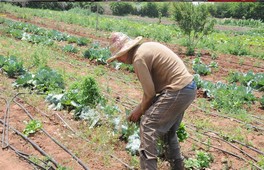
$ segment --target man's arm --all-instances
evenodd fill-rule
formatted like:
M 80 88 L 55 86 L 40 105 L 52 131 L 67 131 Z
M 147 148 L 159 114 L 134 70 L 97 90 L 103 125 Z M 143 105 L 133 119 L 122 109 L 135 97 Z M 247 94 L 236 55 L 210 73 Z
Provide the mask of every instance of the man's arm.
M 142 86 L 144 94 L 143 95 L 141 103 L 132 111 L 128 119 L 134 122 L 137 122 L 139 119 L 150 106 L 151 106 L 152 102 L 153 99 L 156 94 L 153 81 L 150 73 L 148 68 L 146 64 L 143 60 L 138 60 L 133 64 L 135 72 Z

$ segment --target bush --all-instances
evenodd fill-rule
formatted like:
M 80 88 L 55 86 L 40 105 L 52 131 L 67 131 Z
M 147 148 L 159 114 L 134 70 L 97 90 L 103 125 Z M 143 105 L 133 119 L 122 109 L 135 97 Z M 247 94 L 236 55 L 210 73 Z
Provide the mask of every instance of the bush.
M 133 13 L 134 9 L 132 5 L 130 4 L 132 3 L 122 2 L 113 2 L 111 3 L 110 4 L 110 9 L 112 10 L 112 14 L 114 15 L 118 15 L 121 16 L 129 14 L 133 14 L 134 12 Z
M 5 74 L 7 74 L 8 77 L 15 78 L 16 76 L 23 75 L 26 71 L 24 67 L 22 62 L 18 61 L 16 56 L 11 56 L 7 58 L 6 57 L 5 61 L 3 56 L 1 56 L 0 63 L 2 66 L 2 70 L 3 70 Z
M 184 161 L 185 165 L 185 168 L 190 169 L 204 169 L 209 167 L 211 162 L 213 161 L 213 159 L 211 155 L 205 152 L 201 151 L 196 151 L 196 153 L 195 158 L 190 158 Z
M 70 44 L 66 45 L 61 49 L 66 52 L 77 53 L 78 51 L 78 49 L 72 45 Z
M 140 12 L 139 12 L 141 16 L 142 16 L 154 17 L 152 18 L 157 17 L 159 16 L 159 12 L 157 4 L 155 3 L 147 2 L 149 3 L 144 4 L 141 8 Z

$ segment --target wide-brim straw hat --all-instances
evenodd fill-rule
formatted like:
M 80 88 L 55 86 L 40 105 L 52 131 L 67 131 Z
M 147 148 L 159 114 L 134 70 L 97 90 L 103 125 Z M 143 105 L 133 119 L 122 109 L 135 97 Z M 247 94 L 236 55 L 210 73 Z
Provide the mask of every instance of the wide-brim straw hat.
M 110 39 L 110 51 L 112 56 L 108 59 L 107 58 L 107 63 L 109 63 L 115 60 L 119 57 L 123 56 L 125 54 L 131 49 L 135 46 L 141 43 L 142 37 L 142 36 L 137 37 L 134 39 L 129 38 L 127 35 L 120 32 L 115 32 L 111 34 Z

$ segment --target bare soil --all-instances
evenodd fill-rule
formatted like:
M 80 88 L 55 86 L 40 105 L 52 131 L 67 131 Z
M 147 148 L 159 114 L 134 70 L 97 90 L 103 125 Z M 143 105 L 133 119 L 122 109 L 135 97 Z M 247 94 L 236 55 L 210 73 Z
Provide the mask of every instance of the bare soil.
M 238 134 L 246 138 L 247 144 L 264 152 L 264 138 L 263 131 L 255 129 L 247 130 L 245 123 L 240 123 L 231 118 L 226 118 L 216 115 L 216 110 L 206 114 L 200 109 L 196 107 L 198 102 L 196 99 L 193 104 L 187 111 L 184 118 L 190 137 L 185 142 L 181 143 L 181 147 L 183 154 L 186 158 L 194 156 L 195 150 L 202 149 L 211 153 L 214 158 L 214 162 L 211 165 L 210 169 L 218 170 L 223 169 L 252 169 L 252 166 L 245 160 L 249 160 L 256 164 L 250 157 L 259 159 L 260 155 L 263 155 L 234 142 L 230 143 L 214 138 L 219 136 L 212 132 L 204 132 L 214 137 L 210 137 L 203 135 L 196 135 L 203 132 L 200 128 L 210 128 L 217 132 L 221 132 L 229 134 L 230 136 Z M 30 101 L 30 94 L 18 96 L 17 101 L 31 113 L 34 118 L 42 120 L 44 129 L 52 136 L 64 146 L 76 155 L 89 169 L 106 170 L 128 169 L 123 163 L 110 156 L 112 154 L 129 164 L 131 161 L 131 157 L 125 150 L 125 143 L 121 141 L 113 141 L 113 152 L 110 154 L 103 153 L 104 147 L 111 147 L 107 145 L 99 149 L 96 144 L 103 141 L 94 137 L 101 134 L 93 134 L 92 130 L 86 132 L 84 139 L 73 132 L 65 125 L 58 116 L 59 115 L 76 131 L 81 130 L 85 123 L 81 121 L 75 121 L 70 114 L 64 111 L 52 111 L 47 109 L 47 105 L 41 97 L 36 101 Z M 220 68 L 212 74 L 202 78 L 212 81 L 224 81 L 230 70 L 234 70 L 244 72 L 251 70 L 255 72 L 264 72 L 264 61 L 259 59 L 251 58 L 246 58 L 242 65 L 239 61 L 239 56 L 220 54 L 216 60 Z M 108 32 L 98 32 L 95 34 L 93 30 L 74 25 L 66 24 L 62 22 L 56 22 L 56 25 L 52 20 L 35 17 L 30 20 L 22 20 L 9 13 L 5 16 L 10 19 L 31 23 L 45 28 L 54 29 L 74 35 L 91 38 L 93 41 L 97 41 L 104 46 L 108 45 Z M 117 99 L 123 105 L 130 107 L 140 101 L 142 93 L 138 82 L 128 84 L 120 77 L 112 78 L 112 77 L 107 80 L 103 78 L 98 78 L 98 82 L 103 85 L 105 84 L 109 85 L 113 92 L 113 100 Z M 80 164 L 42 132 L 28 137 L 32 140 L 42 149 L 54 158 L 58 162 L 64 166 L 71 167 L 75 170 L 84 169 Z M 0 169 L 7 170 L 12 169 L 27 170 L 34 169 L 33 166 L 17 156 L 11 149 L 4 149 L 0 151 L 1 155 L 0 160 Z M 13 102 L 10 108 L 10 116 L 9 125 L 15 128 L 21 132 L 25 127 L 24 120 L 29 121 L 30 119 L 23 109 Z M 9 144 L 26 153 L 30 154 L 41 155 L 30 144 L 10 130 L 9 133 Z M 8 79 L 4 75 L 0 75 L 0 97 L 7 99 L 11 97 L 10 94 L 14 94 L 17 92 L 11 88 L 12 79 Z M 195 56 L 186 56 L 184 52 L 186 48 L 173 44 L 165 44 L 169 47 L 183 59 L 188 67 Z M 77 72 L 78 68 L 67 62 L 58 61 L 52 65 L 59 66 L 70 72 Z M 257 103 L 251 107 L 255 115 L 263 117 L 264 112 Z M 3 120 L 6 110 L 6 105 L 4 101 L 0 99 L 0 119 Z M 264 129 L 264 119 L 255 119 L 250 124 Z M 202 61 L 209 64 L 212 60 L 207 51 L 202 51 Z M 93 67 L 94 64 L 73 54 L 71 57 L 79 61 L 87 62 L 87 67 Z M 170 168 L 165 161 L 159 164 L 159 169 L 165 170 Z M 107 67 L 109 72 L 121 74 L 121 71 L 117 71 Z M 197 121 L 201 122 L 201 127 L 192 127 Z M 0 125 L 0 131 L 2 135 L 4 126 Z M 11 84 L 9 89 L 3 84 Z M 241 149 L 240 151 L 231 145 L 232 144 Z M 197 94 L 197 98 L 202 98 L 202 95 Z M 111 133 L 106 128 L 104 133 Z M 243 154 L 241 150 L 248 153 L 248 155 Z M 259 66 L 255 65 L 260 62 Z M 125 72 L 124 74 L 132 74 Z M 120 83 L 116 83 L 117 79 Z M 102 36 L 95 36 L 98 34 Z

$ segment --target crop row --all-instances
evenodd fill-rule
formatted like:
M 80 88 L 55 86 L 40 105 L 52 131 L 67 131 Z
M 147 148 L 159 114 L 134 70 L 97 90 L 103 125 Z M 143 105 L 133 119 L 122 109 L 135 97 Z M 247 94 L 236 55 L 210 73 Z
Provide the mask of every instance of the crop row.
M 148 23 L 131 21 L 131 20 L 123 18 L 121 19 L 112 18 L 105 16 L 101 15 L 98 17 L 93 14 L 78 13 L 78 14 L 73 11 L 62 12 L 47 10 L 29 9 L 25 8 L 21 9 L 11 6 L 6 6 L 7 10 L 15 12 L 18 16 L 23 13 L 30 17 L 31 16 L 36 16 L 66 23 L 79 25 L 85 27 L 107 31 L 120 31 L 125 33 L 133 37 L 138 36 L 142 36 L 153 39 L 157 41 L 176 43 L 180 43 L 182 45 L 187 45 L 185 38 L 179 29 L 176 24 L 171 24 L 165 25 L 153 23 L 153 24 Z M 264 58 L 262 49 L 264 45 L 263 42 L 263 32 L 261 29 L 258 31 L 254 31 L 243 32 L 242 35 L 231 32 L 221 31 L 216 31 L 212 34 L 204 38 L 198 45 L 199 48 L 211 50 L 229 54 L 238 55 L 247 55 L 259 58 Z M 98 19 L 98 25 L 97 22 L 97 17 Z
M 247 113 L 247 109 L 256 101 L 259 101 L 263 108 L 263 104 L 264 96 L 261 96 L 263 97 L 259 99 L 253 95 L 253 89 L 248 83 L 247 86 L 242 85 L 238 85 L 234 83 L 232 84 L 225 84 L 221 82 L 213 83 L 209 81 L 201 80 L 200 75 L 196 74 L 195 76 L 195 80 L 197 84 L 198 89 L 202 89 L 204 97 L 208 98 L 210 101 L 212 107 L 217 110 L 221 110 L 225 112 L 226 113 Z M 263 79 L 263 74 L 257 76 L 261 76 L 261 79 L 259 81 L 259 86 L 254 86 L 259 88 L 262 89 L 264 86 L 260 84 Z
M 16 38 L 19 39 L 34 43 L 42 43 L 48 45 L 52 45 L 54 40 L 55 41 L 66 41 L 69 43 L 75 43 L 80 46 L 87 45 L 87 44 L 92 41 L 86 38 L 69 35 L 65 33 L 60 32 L 56 30 L 49 30 L 42 28 L 36 26 L 32 24 L 21 22 L 17 22 L 9 20 L 4 19 L 4 25 L 5 23 L 8 27 L 5 31 Z

